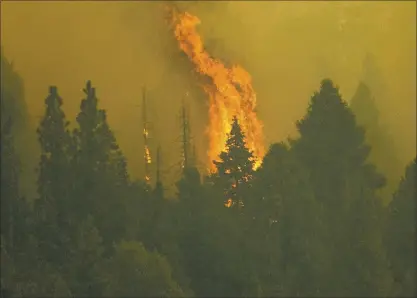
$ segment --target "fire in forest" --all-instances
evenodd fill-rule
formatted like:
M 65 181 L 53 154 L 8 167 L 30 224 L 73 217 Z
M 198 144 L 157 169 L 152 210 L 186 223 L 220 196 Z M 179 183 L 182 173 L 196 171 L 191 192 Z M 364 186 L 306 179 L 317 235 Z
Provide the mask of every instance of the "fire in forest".
M 148 131 L 146 128 L 144 128 L 143 133 L 145 141 L 145 145 L 144 147 L 145 153 L 144 151 L 145 167 L 147 168 L 148 165 L 152 163 L 151 156 L 148 144 L 147 145 Z M 150 171 L 146 170 L 145 177 L 145 182 L 148 183 L 150 182 L 150 177 L 149 172 Z
M 244 134 L 247 147 L 252 151 L 255 159 L 255 169 L 260 166 L 265 150 L 263 139 L 262 123 L 258 120 L 255 108 L 256 106 L 256 94 L 253 88 L 250 74 L 239 65 L 234 65 L 230 67 L 226 67 L 221 61 L 210 56 L 204 48 L 203 40 L 195 28 L 201 22 L 197 17 L 187 12 L 171 12 L 173 17 L 174 25 L 174 33 L 180 48 L 188 57 L 194 65 L 197 72 L 205 76 L 209 77 L 211 82 L 203 86 L 204 90 L 209 95 L 209 123 L 208 127 L 209 145 L 208 155 L 210 171 L 215 171 L 216 169 L 212 161 L 217 160 L 220 153 L 225 150 L 227 135 L 230 131 L 233 117 L 236 116 Z

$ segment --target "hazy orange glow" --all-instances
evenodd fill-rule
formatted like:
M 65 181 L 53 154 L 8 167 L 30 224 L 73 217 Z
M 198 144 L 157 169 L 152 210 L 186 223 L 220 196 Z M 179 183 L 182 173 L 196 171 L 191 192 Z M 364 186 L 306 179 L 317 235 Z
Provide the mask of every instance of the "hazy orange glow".
M 225 150 L 227 135 L 230 132 L 233 115 L 237 117 L 243 132 L 245 134 L 247 147 L 252 151 L 255 158 L 255 169 L 260 166 L 265 150 L 263 139 L 262 123 L 257 118 L 255 109 L 256 105 L 256 95 L 251 82 L 251 77 L 247 71 L 238 65 L 234 65 L 229 68 L 224 65 L 221 61 L 212 57 L 205 51 L 202 39 L 195 28 L 201 22 L 197 17 L 186 12 L 182 13 L 175 13 L 174 11 L 173 15 L 175 27 L 174 30 L 175 36 L 179 43 L 180 48 L 189 58 L 195 66 L 197 72 L 210 78 L 211 80 L 203 86 L 204 90 L 209 96 L 209 125 L 207 131 L 209 138 L 209 147 L 208 154 L 210 171 L 215 171 L 216 169 L 212 161 L 217 160 L 220 153 Z

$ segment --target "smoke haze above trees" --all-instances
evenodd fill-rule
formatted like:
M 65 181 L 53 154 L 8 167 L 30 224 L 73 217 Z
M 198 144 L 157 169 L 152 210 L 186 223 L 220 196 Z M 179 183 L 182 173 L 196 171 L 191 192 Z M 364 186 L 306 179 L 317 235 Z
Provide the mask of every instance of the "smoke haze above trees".
M 5 54 L 24 81 L 26 101 L 34 128 L 43 113 L 43 103 L 46 87 L 52 84 L 59 86 L 60 93 L 65 100 L 65 113 L 73 120 L 79 108 L 79 100 L 83 95 L 80 87 L 90 78 L 100 91 L 101 106 L 108 111 L 108 120 L 128 160 L 130 172 L 136 177 L 142 176 L 141 101 L 141 86 L 146 85 L 149 92 L 149 119 L 154 123 L 153 136 L 155 142 L 161 143 L 165 169 L 178 161 L 180 154 L 180 144 L 175 142 L 175 136 L 180 134 L 178 115 L 171 111 L 179 111 L 184 91 L 190 91 L 192 132 L 196 139 L 199 158 L 206 161 L 205 139 L 202 133 L 206 127 L 207 117 L 206 97 L 195 83 L 196 79 L 190 74 L 191 66 L 181 54 L 165 22 L 159 3 L 145 2 L 32 2 L 2 2 L 1 36 Z M 242 64 L 252 75 L 259 102 L 258 113 L 265 126 L 266 144 L 284 139 L 296 133 L 294 122 L 302 116 L 308 103 L 307 99 L 323 77 L 331 77 L 338 83 L 344 99 L 348 100 L 352 97 L 363 74 L 363 61 L 369 51 L 374 55 L 389 94 L 389 98 L 376 98 L 382 121 L 390 128 L 397 144 L 400 160 L 405 165 L 415 154 L 415 92 L 416 88 L 415 53 L 415 3 L 371 2 L 302 3 L 272 2 L 177 2 L 178 6 L 198 15 L 202 22 L 199 29 L 212 55 L 230 63 Z M 174 181 L 167 173 L 164 178 Z

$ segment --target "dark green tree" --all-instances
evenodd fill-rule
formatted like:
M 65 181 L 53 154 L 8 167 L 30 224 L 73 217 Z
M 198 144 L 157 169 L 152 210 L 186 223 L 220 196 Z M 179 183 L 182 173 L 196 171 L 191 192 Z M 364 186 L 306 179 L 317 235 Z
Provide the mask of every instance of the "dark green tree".
M 199 295 L 253 296 L 259 293 L 256 269 L 251 258 L 250 244 L 246 236 L 249 231 L 251 215 L 254 172 L 254 158 L 252 153 L 246 146 L 244 135 L 236 117 L 234 117 L 229 135 L 226 141 L 226 148 L 219 156 L 220 161 L 213 161 L 216 166 L 217 170 L 208 180 L 213 186 L 208 188 L 207 201 L 214 201 L 207 204 L 207 211 L 210 211 L 206 234 L 208 244 L 212 251 L 208 257 L 211 261 L 210 266 L 214 266 L 211 270 L 207 268 L 209 278 L 204 287 L 206 292 Z M 228 209 L 219 204 L 220 209 L 210 204 L 218 202 L 219 197 L 225 205 L 238 212 L 230 213 Z
M 201 182 L 200 174 L 196 168 L 192 167 L 184 168 L 182 177 L 177 183 L 178 195 L 178 202 L 175 215 L 177 219 L 175 228 L 177 241 L 181 254 L 180 259 L 187 277 L 191 277 L 191 288 L 195 291 L 195 295 L 200 296 L 204 290 L 204 285 L 202 280 L 207 276 L 206 268 L 203 268 L 202 263 L 207 256 L 204 246 L 208 244 L 203 242 L 207 240 L 205 232 L 205 216 L 204 211 L 206 211 L 205 200 L 206 202 L 205 190 Z
M 13 119 L 14 123 L 13 129 L 16 134 L 23 131 L 21 130 L 25 128 L 26 123 L 28 119 L 27 114 L 27 106 L 24 97 L 23 85 L 23 81 L 19 74 L 15 70 L 12 62 L 11 62 L 5 57 L 3 52 L 3 48 L 1 48 L 0 60 L 1 64 L 1 88 L 2 108 L 4 108 L 3 112 Z
M 1 121 L 1 142 L 0 144 L 1 156 L 1 229 L 2 245 L 4 249 L 12 251 L 14 249 L 15 227 L 15 221 L 18 214 L 16 213 L 18 205 L 17 203 L 19 199 L 19 168 L 18 159 L 15 151 L 11 127 L 12 127 L 12 123 L 11 118 L 3 118 L 2 114 Z M 3 115 L 4 108 L 2 105 L 1 110 Z
M 326 228 L 325 237 L 331 260 L 332 268 L 327 277 L 327 288 L 322 290 L 325 295 L 389 295 L 391 282 L 384 250 L 381 244 L 382 230 L 381 232 L 382 204 L 375 192 L 385 185 L 385 178 L 377 172 L 374 165 L 367 163 L 370 147 L 365 144 L 365 134 L 364 129 L 358 126 L 353 113 L 342 99 L 337 88 L 330 79 L 322 80 L 321 89 L 312 96 L 306 117 L 297 122 L 300 138 L 292 142 L 292 150 L 307 169 L 315 196 L 324 212 L 323 217 Z M 344 268 L 339 270 L 334 268 Z
M 0 94 L 2 101 L 2 118 L 5 120 L 9 118 L 13 119 L 13 124 L 11 129 L 14 137 L 15 149 L 16 153 L 19 157 L 20 169 L 20 178 L 19 189 L 22 195 L 26 197 L 32 197 L 36 195 L 36 176 L 33 170 L 38 162 L 39 152 L 39 148 L 37 142 L 36 137 L 33 133 L 33 127 L 31 127 L 31 120 L 28 112 L 28 108 L 25 100 L 24 85 L 23 79 L 14 68 L 13 63 L 8 60 L 4 55 L 2 47 L 1 49 L 0 61 L 1 63 L 0 90 Z
M 80 223 L 77 227 L 72 245 L 72 249 L 70 253 L 70 265 L 67 274 L 67 280 L 69 281 L 69 285 L 74 296 L 100 296 L 102 293 L 102 289 L 99 278 L 98 279 L 100 265 L 103 261 L 103 252 L 102 239 L 96 227 L 92 216 L 89 216 Z
M 79 143 L 79 158 L 82 165 L 89 166 L 89 171 L 101 172 L 107 175 L 113 175 L 114 183 L 119 186 L 125 186 L 128 182 L 128 176 L 127 172 L 126 161 L 116 141 L 115 137 L 108 124 L 106 113 L 103 109 L 98 109 L 98 100 L 96 96 L 95 90 L 92 86 L 89 80 L 83 90 L 87 97 L 81 101 L 80 112 L 77 117 L 79 128 L 76 132 Z
M 375 164 L 380 171 L 384 174 L 387 179 L 387 183 L 385 187 L 381 189 L 380 193 L 385 203 L 389 202 L 402 174 L 401 164 L 397 157 L 397 154 L 394 141 L 387 128 L 381 122 L 379 112 L 377 108 L 375 100 L 368 86 L 364 83 L 360 82 L 356 91 L 351 101 L 350 106 L 355 114 L 357 123 L 365 128 L 366 136 L 366 140 L 372 147 L 369 157 L 369 162 Z
M 98 100 L 94 89 L 89 80 L 83 90 L 86 96 L 81 102 L 80 111 L 76 118 L 80 128 L 73 131 L 76 137 L 78 148 L 75 164 L 77 176 L 77 184 L 76 188 L 78 201 L 78 205 L 83 207 L 78 211 L 78 215 L 85 219 L 88 215 L 93 215 L 96 224 L 103 239 L 104 244 L 108 248 L 112 247 L 113 242 L 122 239 L 126 233 L 125 221 L 126 219 L 126 207 L 125 203 L 129 184 L 126 161 L 107 122 L 106 112 L 98 107 Z
M 321 220 L 322 214 L 320 207 L 314 197 L 314 192 L 310 184 L 308 173 L 285 144 L 272 144 L 264 159 L 262 165 L 256 174 L 256 184 L 257 194 L 262 196 L 258 203 L 256 217 L 253 226 L 257 226 L 256 232 L 250 237 L 254 243 L 254 248 L 258 247 L 258 252 L 255 258 L 259 263 L 258 269 L 262 274 L 260 279 L 263 283 L 264 292 L 268 296 L 282 295 L 287 296 L 313 296 L 320 295 L 321 285 L 324 281 L 324 273 L 329 266 L 326 260 L 326 252 L 322 237 L 323 229 Z
M 16 288 L 17 282 L 21 276 L 22 272 L 28 269 L 32 265 L 27 260 L 26 256 L 33 256 L 29 242 L 30 229 L 32 217 L 30 206 L 26 199 L 20 196 L 19 187 L 20 173 L 19 160 L 15 150 L 12 129 L 12 122 L 10 116 L 4 116 L 4 105 L 1 109 L 2 116 L 1 121 L 0 143 L 1 163 L 1 262 L 1 284 L 5 289 L 14 293 Z
M 46 109 L 44 116 L 37 131 L 41 148 L 41 155 L 39 167 L 38 186 L 39 199 L 36 203 L 36 209 L 39 227 L 38 233 L 40 244 L 43 248 L 44 257 L 53 264 L 58 265 L 66 262 L 62 259 L 66 256 L 65 252 L 70 244 L 70 218 L 69 209 L 71 202 L 71 190 L 72 186 L 70 165 L 71 163 L 73 145 L 71 136 L 68 130 L 69 123 L 66 119 L 62 107 L 63 102 L 55 86 L 50 86 L 49 94 L 45 101 Z
M 417 232 L 416 225 L 416 211 L 417 167 L 417 159 L 414 159 L 408 166 L 392 201 L 389 206 L 388 218 L 385 236 L 385 241 L 396 285 L 396 296 L 401 297 L 416 297 L 417 291 L 415 280 L 417 279 L 415 260 L 417 256 L 417 246 L 414 240 Z
M 167 260 L 162 256 L 155 252 L 148 252 L 140 242 L 127 242 L 123 241 L 115 247 L 115 254 L 103 264 L 100 275 L 104 288 L 104 297 L 185 297 L 182 290 L 172 276 L 171 267 Z
M 245 141 L 245 137 L 236 118 L 234 116 L 231 129 L 226 142 L 226 149 L 219 154 L 220 161 L 213 161 L 217 169 L 215 176 L 215 180 L 222 189 L 223 189 L 226 196 L 226 204 L 229 199 L 232 201 L 232 205 L 240 209 L 240 207 L 246 204 L 245 200 L 251 188 L 251 181 L 253 177 L 254 158 L 252 152 L 247 149 Z

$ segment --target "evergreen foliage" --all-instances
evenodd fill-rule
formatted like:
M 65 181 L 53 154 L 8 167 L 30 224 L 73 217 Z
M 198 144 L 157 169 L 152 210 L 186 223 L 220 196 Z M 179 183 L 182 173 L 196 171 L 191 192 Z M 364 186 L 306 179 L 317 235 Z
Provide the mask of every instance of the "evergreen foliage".
M 231 130 L 227 138 L 225 151 L 221 152 L 219 156 L 220 161 L 213 161 L 216 166 L 217 170 L 216 174 L 217 182 L 223 186 L 224 193 L 226 196 L 226 202 L 231 199 L 232 206 L 238 208 L 244 206 L 245 202 L 245 197 L 250 190 L 254 164 L 253 154 L 246 148 L 245 137 L 239 125 L 236 117 L 234 117 L 232 123 Z
M 415 281 L 417 278 L 415 263 L 411 261 L 416 259 L 417 255 L 417 247 L 415 239 L 417 231 L 416 226 L 416 201 L 417 161 L 415 158 L 408 166 L 397 190 L 388 208 L 388 215 L 387 226 L 385 232 L 385 239 L 392 270 L 396 284 L 395 291 L 395 295 L 403 297 L 411 297 L 415 296 L 417 290 Z
M 389 202 L 401 177 L 401 164 L 398 159 L 395 144 L 392 137 L 389 133 L 387 128 L 381 123 L 378 109 L 374 98 L 369 87 L 365 83 L 360 82 L 350 104 L 351 109 L 355 114 L 357 123 L 365 128 L 366 132 L 366 142 L 372 146 L 368 161 L 376 166 L 387 178 L 387 184 L 380 192 L 381 195 L 385 203 Z
M 329 250 L 328 254 L 332 265 L 344 269 L 339 271 L 329 270 L 327 278 L 328 286 L 323 290 L 326 295 L 389 295 L 392 281 L 388 267 L 388 262 L 382 242 L 382 202 L 376 194 L 377 190 L 384 186 L 385 178 L 377 172 L 374 165 L 367 163 L 370 148 L 365 142 L 365 132 L 363 128 L 357 125 L 354 114 L 342 99 L 337 88 L 330 79 L 322 80 L 320 91 L 314 94 L 311 100 L 307 114 L 304 118 L 297 122 L 297 127 L 300 133 L 300 138 L 292 142 L 292 149 L 308 170 L 316 199 L 322 207 L 324 212 L 323 216 L 325 229 L 324 233 Z M 347 233 L 345 227 L 351 227 Z
M 45 101 L 45 112 L 37 131 L 41 151 L 38 172 L 38 195 L 33 206 L 20 194 L 20 155 L 16 150 L 13 113 L 8 113 L 2 92 L 1 118 L 1 294 L 11 297 L 250 297 L 354 297 L 412 297 L 416 295 L 415 242 L 411 240 L 416 234 L 416 159 L 409 165 L 388 207 L 383 206 L 380 194 L 386 180 L 377 170 L 381 169 L 389 177 L 393 170 L 382 167 L 382 157 L 376 157 L 374 149 L 384 145 L 372 137 L 378 118 L 369 90 L 362 84 L 350 106 L 346 105 L 332 80 L 325 79 L 312 97 L 306 115 L 296 123 L 299 137 L 286 143 L 272 143 L 259 169 L 254 170 L 253 154 L 246 147 L 244 135 L 235 117 L 224 150 L 215 163 L 217 171 L 206 178 L 194 167 L 186 167 L 176 185 L 178 191 L 174 199 L 165 194 L 161 180 L 152 188 L 143 181 L 132 181 L 127 172 L 127 163 L 108 122 L 105 110 L 99 108 L 96 92 L 89 80 L 86 84 L 74 130 L 70 131 L 57 88 L 52 86 Z M 226 207 L 223 203 L 229 199 L 233 204 Z

